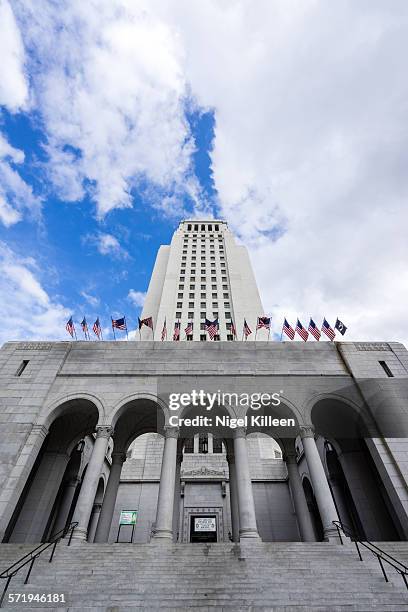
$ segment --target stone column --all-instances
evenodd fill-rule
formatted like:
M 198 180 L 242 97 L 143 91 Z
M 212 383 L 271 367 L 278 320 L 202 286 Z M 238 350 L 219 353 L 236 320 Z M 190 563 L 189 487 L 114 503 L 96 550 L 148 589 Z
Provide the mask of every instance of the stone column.
M 121 473 L 123 464 L 126 460 L 126 453 L 120 452 L 112 452 L 112 463 L 101 510 L 95 534 L 94 541 L 100 543 L 108 542 L 109 536 L 120 480 Z
M 301 427 L 300 430 L 305 455 L 312 483 L 314 493 L 319 510 L 324 532 L 324 539 L 327 541 L 338 539 L 336 527 L 332 524 L 334 520 L 339 520 L 336 509 L 316 444 L 314 437 L 314 431 L 312 427 Z
M 290 488 L 292 495 L 296 516 L 302 541 L 307 542 L 311 542 L 316 541 L 314 530 L 311 518 L 300 477 L 296 460 L 296 454 L 294 450 L 285 454 L 285 459 L 288 472 L 289 482 Z
M 237 493 L 239 513 L 239 529 L 240 539 L 249 538 L 259 538 L 257 527 L 252 485 L 250 476 L 248 456 L 246 442 L 246 433 L 244 428 L 236 428 L 234 438 L 234 451 L 236 470 Z
M 199 434 L 195 434 L 197 435 L 194 435 L 194 443 L 193 448 L 194 454 L 197 454 L 199 451 Z
M 77 476 L 68 479 L 65 483 L 57 515 L 52 531 L 53 534 L 56 534 L 66 526 L 67 521 L 78 484 L 79 484 L 80 480 Z
M 73 538 L 79 540 L 83 541 L 87 539 L 87 531 L 97 489 L 99 480 L 103 467 L 109 440 L 113 432 L 112 426 L 99 426 L 97 429 L 97 434 L 91 456 L 81 488 L 73 518 L 73 521 L 77 521 L 78 525 L 74 531 Z
M 159 490 L 156 518 L 156 524 L 153 537 L 173 540 L 173 532 L 172 528 L 174 503 L 177 455 L 177 450 L 178 428 L 165 426 L 165 442 L 163 454 Z
M 239 516 L 238 499 L 237 492 L 236 473 L 235 458 L 233 453 L 228 453 L 227 458 L 229 469 L 229 480 L 230 500 L 231 518 L 232 538 L 234 542 L 239 542 Z

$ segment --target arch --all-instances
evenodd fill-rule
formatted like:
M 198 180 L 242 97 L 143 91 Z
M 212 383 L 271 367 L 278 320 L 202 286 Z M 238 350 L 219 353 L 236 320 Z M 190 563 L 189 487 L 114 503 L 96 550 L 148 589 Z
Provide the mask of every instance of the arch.
M 167 424 L 170 413 L 168 405 L 159 397 L 152 393 L 138 392 L 126 396 L 120 399 L 115 405 L 110 414 L 110 424 L 114 427 L 119 419 L 131 403 L 145 400 L 154 403 L 162 410 L 166 422 Z
M 80 393 L 65 394 L 54 400 L 48 404 L 41 410 L 36 423 L 38 425 L 42 425 L 48 429 L 52 423 L 63 413 L 67 403 L 77 400 L 83 400 L 87 401 L 95 406 L 99 414 L 97 425 L 105 424 L 105 410 L 102 401 L 96 396 L 94 394 L 79 392 Z
M 304 413 L 307 424 L 316 427 L 315 421 L 313 417 L 313 410 L 316 414 L 316 407 L 324 402 L 334 402 L 350 409 L 360 422 L 359 426 L 364 435 L 361 437 L 375 437 L 378 433 L 375 423 L 365 406 L 358 405 L 355 401 L 340 394 L 334 393 L 320 393 L 310 398 L 304 405 Z M 331 414 L 331 419 L 334 417 Z

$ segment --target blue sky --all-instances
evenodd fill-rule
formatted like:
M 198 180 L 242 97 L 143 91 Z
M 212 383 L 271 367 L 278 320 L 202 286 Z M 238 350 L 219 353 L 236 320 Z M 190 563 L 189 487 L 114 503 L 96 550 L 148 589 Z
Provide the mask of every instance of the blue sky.
M 233 232 L 249 251 L 266 314 L 272 315 L 274 337 L 279 337 L 284 315 L 290 322 L 341 318 L 348 326 L 347 340 L 407 340 L 406 307 L 408 300 L 408 207 L 408 84 L 405 61 L 408 51 L 408 7 L 405 1 L 342 2 L 273 0 L 231 0 L 200 3 L 138 0 L 47 2 L 40 0 L 0 0 L 0 310 L 4 324 L 0 330 L 0 342 L 20 338 L 66 339 L 65 322 L 72 313 L 77 324 L 85 313 L 89 323 L 99 314 L 107 335 L 110 316 L 126 315 L 131 329 L 135 326 L 159 245 L 168 242 L 180 219 L 214 215 L 227 220 Z
M 96 206 L 89 194 L 75 203 L 61 200 L 47 179 L 45 167 L 48 161 L 44 146 L 47 137 L 36 114 L 18 113 L 12 115 L 6 111 L 3 115 L 2 127 L 10 146 L 25 152 L 25 165 L 17 170 L 24 180 L 43 201 L 39 217 L 34 219 L 28 217 L 9 227 L 0 224 L 0 241 L 6 242 L 21 259 L 34 253 L 43 287 L 48 294 L 57 296 L 60 303 L 66 305 L 76 323 L 78 338 L 82 337 L 79 323 L 85 315 L 90 325 L 99 316 L 106 338 L 113 334 L 109 331 L 110 317 L 126 316 L 129 330 L 135 329 L 142 306 L 143 295 L 147 290 L 157 251 L 161 244 L 169 244 L 181 216 L 170 217 L 151 207 L 144 193 L 157 187 L 142 180 L 140 186 L 131 190 L 132 207 L 112 210 L 100 221 L 96 220 Z M 196 109 L 187 114 L 193 142 L 192 169 L 210 205 L 210 210 L 216 214 L 216 197 L 209 156 L 214 135 L 214 112 Z M 179 193 L 178 197 L 186 214 L 195 214 L 189 194 Z M 159 190 L 162 197 L 171 196 L 171 191 Z M 59 336 L 64 339 L 67 335 L 63 326 Z

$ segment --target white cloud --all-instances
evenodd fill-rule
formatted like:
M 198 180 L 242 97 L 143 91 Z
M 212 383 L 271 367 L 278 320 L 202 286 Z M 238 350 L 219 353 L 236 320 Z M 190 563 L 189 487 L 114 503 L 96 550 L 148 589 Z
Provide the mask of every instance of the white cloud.
M 141 181 L 149 181 L 161 189 L 177 191 L 189 182 L 194 198 L 199 199 L 198 187 L 191 175 L 190 159 L 194 146 L 184 112 L 186 84 L 182 69 L 183 51 L 174 32 L 149 9 L 149 3 L 115 0 L 109 3 L 104 2 L 75 0 L 64 7 L 64 11 L 56 4 L 32 2 L 17 3 L 17 12 L 26 43 L 36 60 L 42 64 L 42 70 L 32 70 L 32 85 L 36 101 L 43 118 L 49 139 L 47 150 L 50 156 L 49 175 L 63 199 L 80 200 L 84 193 L 84 179 L 101 217 L 112 209 L 132 206 L 131 189 Z M 73 149 L 67 151 L 66 144 Z
M 71 2 L 62 12 L 57 4 L 24 1 L 16 10 L 26 44 L 42 68 L 31 72 L 34 94 L 49 138 L 50 176 L 64 199 L 78 200 L 88 190 L 102 215 L 117 207 L 131 206 L 131 189 L 144 178 L 163 189 L 174 188 L 174 194 L 159 195 L 154 190 L 146 194 L 154 206 L 181 216 L 184 208 L 177 196 L 188 188 L 199 215 L 209 207 L 191 170 L 191 156 L 194 146 L 184 112 L 188 94 L 203 108 L 213 108 L 215 115 L 215 138 L 211 155 L 213 175 L 222 213 L 249 248 L 266 310 L 273 313 L 277 332 L 283 315 L 320 318 L 325 314 L 332 322 L 338 314 L 349 327 L 348 339 L 406 339 L 405 306 L 408 302 L 407 256 L 408 194 L 407 154 L 408 84 L 406 77 L 408 10 L 405 0 L 333 3 L 315 0 L 259 0 L 256 5 L 248 0 L 207 1 L 202 3 L 157 1 Z M 99 236 L 98 247 L 112 255 L 118 252 L 114 236 L 105 243 Z M 13 223 L 13 212 L 5 208 L 3 218 Z
M 243 0 L 221 3 L 214 1 L 199 4 L 186 2 L 168 3 L 162 17 L 177 30 L 185 50 L 185 75 L 200 105 L 214 108 L 216 122 L 211 164 L 223 214 L 249 248 L 266 310 L 275 316 L 275 331 L 279 332 L 283 314 L 300 316 L 306 324 L 310 315 L 319 319 L 325 314 L 333 323 L 337 315 L 350 327 L 346 339 L 407 339 L 405 307 L 408 302 L 408 242 L 405 231 L 408 226 L 408 178 L 407 169 L 408 81 L 404 76 L 408 46 L 408 8 L 406 2 L 332 3 L 313 1 L 262 1 L 255 3 Z
M 24 50 L 19 29 L 17 25 L 10 5 L 7 0 L 0 0 L 0 55 L 1 59 L 0 66 L 0 105 L 6 106 L 10 111 L 14 112 L 26 105 L 28 98 L 28 89 L 24 71 Z
M 128 299 L 132 302 L 134 306 L 141 307 L 143 307 L 146 294 L 145 292 L 142 292 L 131 289 L 128 295 Z
M 15 113 L 27 107 L 28 101 L 28 87 L 24 67 L 25 55 L 20 33 L 11 8 L 7 0 L 0 0 L 0 106 L 6 107 L 10 112 Z M 0 133 L 0 222 L 7 227 L 14 225 L 22 219 L 22 211 L 25 209 L 35 216 L 40 212 L 40 199 L 34 196 L 32 189 L 21 177 L 13 165 L 24 163 L 24 152 L 13 148 Z
M 0 243 L 0 312 L 3 313 L 4 323 L 0 329 L 0 345 L 7 340 L 32 339 L 65 339 L 65 324 L 70 314 L 68 310 L 49 296 L 43 287 L 39 279 L 35 261 L 22 258 L 2 243 Z
M 4 138 L 0 133 L 0 221 L 7 227 L 13 225 L 22 219 L 22 211 L 28 211 L 28 213 L 37 219 L 40 212 L 41 203 L 41 199 L 34 195 L 32 188 L 23 180 L 14 167 L 17 164 L 22 164 L 24 161 L 24 152 L 13 147 Z
M 86 301 L 89 305 L 95 308 L 100 305 L 100 299 L 96 296 L 94 296 L 84 291 L 81 291 L 80 294 Z
M 100 232 L 95 233 L 97 234 L 89 234 L 83 237 L 83 242 L 88 242 L 96 247 L 98 251 L 101 255 L 108 255 L 115 258 L 122 259 L 127 259 L 129 256 L 126 250 L 122 248 L 117 238 L 111 234 Z

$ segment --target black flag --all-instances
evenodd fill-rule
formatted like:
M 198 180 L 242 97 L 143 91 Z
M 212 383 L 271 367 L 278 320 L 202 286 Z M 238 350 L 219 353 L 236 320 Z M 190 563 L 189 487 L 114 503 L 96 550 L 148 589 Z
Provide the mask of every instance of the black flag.
M 335 329 L 337 329 L 344 337 L 345 332 L 347 331 L 347 327 L 337 318 L 335 325 Z

